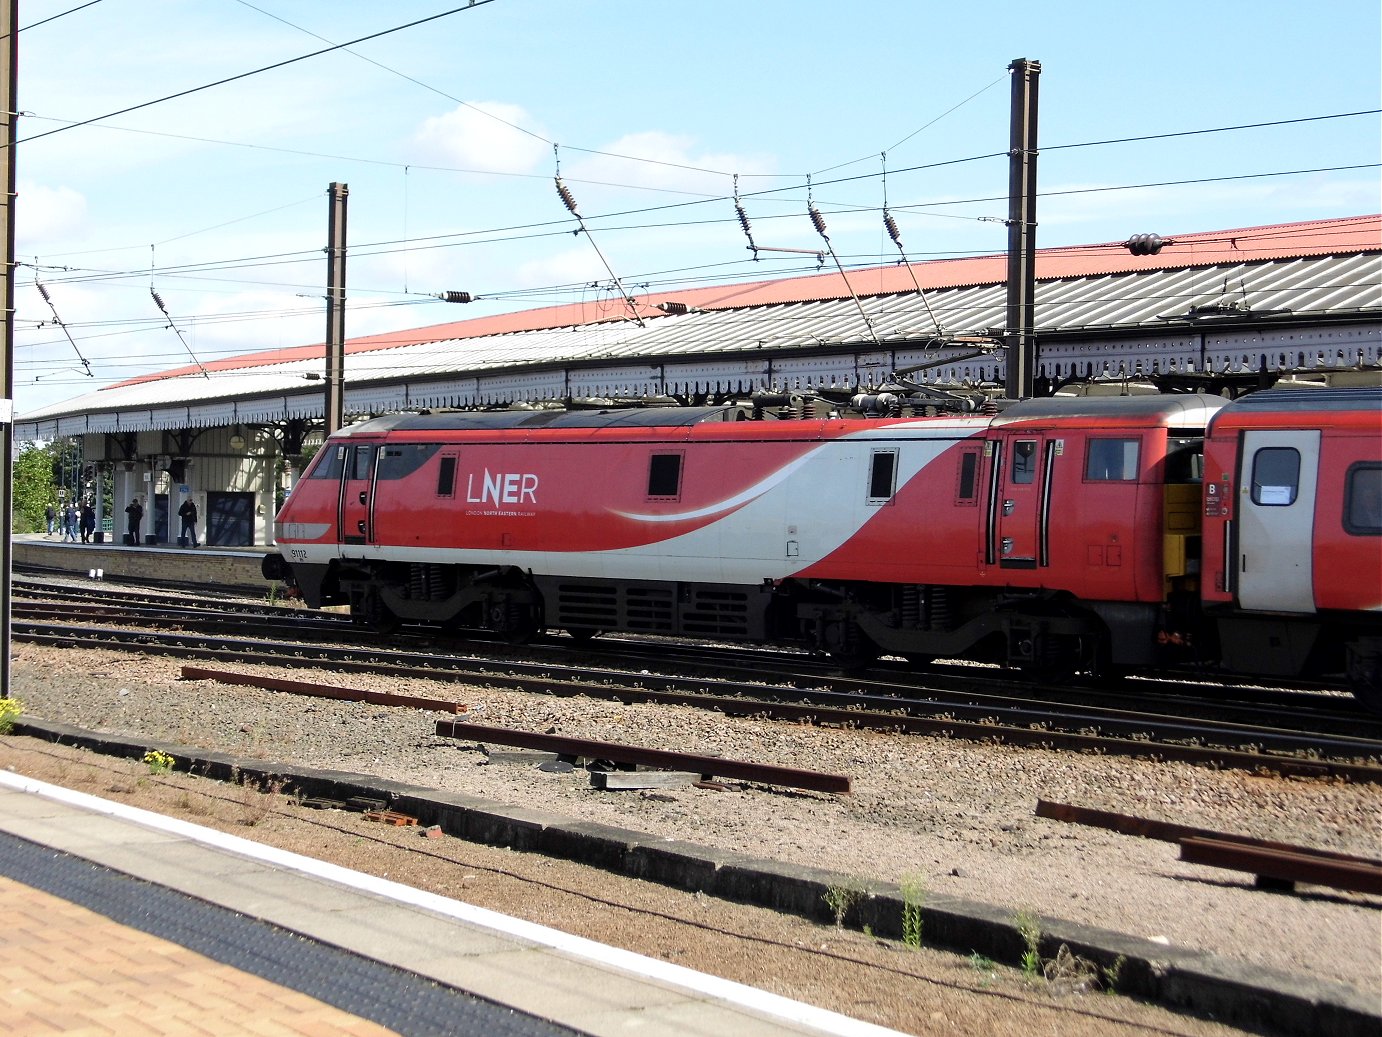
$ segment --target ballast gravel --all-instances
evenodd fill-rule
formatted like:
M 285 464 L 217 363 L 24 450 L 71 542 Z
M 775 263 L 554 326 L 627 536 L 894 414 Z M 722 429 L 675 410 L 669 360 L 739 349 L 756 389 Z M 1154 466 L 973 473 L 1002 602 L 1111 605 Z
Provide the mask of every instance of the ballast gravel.
M 1382 788 L 1328 780 L 1293 779 L 1167 763 L 733 717 L 682 707 L 639 705 L 337 673 L 247 666 L 240 669 L 352 688 L 390 691 L 464 703 L 464 719 L 481 724 L 699 753 L 843 774 L 852 779 L 852 795 L 828 795 L 731 781 L 724 790 L 692 787 L 610 792 L 593 789 L 584 770 L 550 774 L 529 763 L 492 763 L 481 745 L 435 735 L 436 713 L 310 698 L 180 678 L 175 660 L 18 644 L 12 671 L 12 694 L 24 702 L 25 715 L 89 729 L 389 778 L 753 855 L 828 869 L 868 882 L 918 882 L 927 891 L 1080 922 L 1342 984 L 1382 997 L 1381 899 L 1309 886 L 1289 895 L 1254 889 L 1252 876 L 1179 862 L 1175 845 L 1036 818 L 1037 798 L 1374 857 L 1382 856 Z

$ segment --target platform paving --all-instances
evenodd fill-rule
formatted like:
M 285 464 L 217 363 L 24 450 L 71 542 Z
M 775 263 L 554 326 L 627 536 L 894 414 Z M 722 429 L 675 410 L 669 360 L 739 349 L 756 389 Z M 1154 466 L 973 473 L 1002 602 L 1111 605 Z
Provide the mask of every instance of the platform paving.
M 339 1034 L 479 1034 L 522 1037 L 629 1034 L 886 1037 L 894 1032 L 768 993 L 230 835 L 12 774 L 0 773 L 0 891 L 8 918 L 0 943 L 0 1016 L 5 1034 Z

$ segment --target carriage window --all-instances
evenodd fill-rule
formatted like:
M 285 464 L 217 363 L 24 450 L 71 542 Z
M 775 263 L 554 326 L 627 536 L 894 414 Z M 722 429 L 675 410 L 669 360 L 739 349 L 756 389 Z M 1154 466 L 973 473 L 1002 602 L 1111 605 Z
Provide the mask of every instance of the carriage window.
M 977 451 L 969 450 L 961 453 L 960 460 L 959 481 L 957 491 L 957 502 L 974 504 L 977 500 L 977 477 L 979 456 Z
M 1289 506 L 1295 502 L 1298 490 L 1300 459 L 1299 452 L 1293 448 L 1269 447 L 1258 450 L 1254 457 L 1252 469 L 1251 498 L 1253 503 L 1263 506 Z
M 890 499 L 894 493 L 897 453 L 893 450 L 875 451 L 872 455 L 869 488 L 869 498 L 871 502 L 884 502 Z
M 343 470 L 347 450 L 346 446 L 334 443 L 328 443 L 322 449 L 314 463 L 308 478 L 339 480 Z
M 457 458 L 453 456 L 443 456 L 440 461 L 438 473 L 437 492 L 438 497 L 454 497 L 454 487 Z
M 1365 463 L 1352 465 L 1346 476 L 1344 507 L 1344 527 L 1346 532 L 1355 535 L 1382 535 L 1382 465 Z
M 1011 474 L 1012 483 L 1023 484 L 1031 483 L 1035 480 L 1037 463 L 1037 441 L 1025 440 L 1015 442 L 1012 465 Z
M 682 456 L 679 452 L 673 454 L 653 454 L 650 459 L 648 483 L 648 496 L 666 499 L 678 499 L 680 495 Z
M 1135 439 L 1101 439 L 1089 440 L 1087 451 L 1085 479 L 1095 481 L 1135 481 L 1138 473 L 1139 441 Z

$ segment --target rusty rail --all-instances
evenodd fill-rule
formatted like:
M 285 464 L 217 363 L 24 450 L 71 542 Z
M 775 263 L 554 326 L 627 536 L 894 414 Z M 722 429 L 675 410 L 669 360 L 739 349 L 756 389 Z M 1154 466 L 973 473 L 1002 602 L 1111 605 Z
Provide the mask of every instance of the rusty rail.
M 1382 867 L 1382 861 L 1365 857 L 1228 833 L 1097 809 L 1064 804 L 1038 799 L 1035 814 L 1040 817 L 1105 829 L 1156 840 L 1177 843 L 1192 838 L 1229 842 L 1239 845 L 1286 852 L 1306 852 L 1317 858 Z
M 361 701 L 379 705 L 411 708 L 455 714 L 464 712 L 467 708 L 462 704 L 422 697 L 330 686 L 251 674 L 182 666 L 181 677 L 188 680 L 211 680 L 226 684 L 249 686 L 292 694 L 348 701 Z
M 677 770 L 760 783 L 786 786 L 828 793 L 850 794 L 850 778 L 842 775 L 686 753 L 494 727 L 454 721 L 437 721 L 436 732 L 439 736 L 470 739 L 522 748 L 541 750 L 569 756 L 606 760 L 616 763 Z
M 1181 861 L 1253 873 L 1260 887 L 1291 890 L 1298 881 L 1361 893 L 1382 893 L 1382 860 L 1221 832 L 1091 808 L 1037 800 L 1036 816 L 1116 831 L 1120 833 L 1180 844 Z
M 1290 890 L 1299 882 L 1370 894 L 1382 894 L 1382 865 L 1329 857 L 1306 848 L 1287 849 L 1250 845 L 1234 841 L 1199 837 L 1187 837 L 1180 840 L 1180 859 L 1186 862 L 1254 874 L 1258 887 Z

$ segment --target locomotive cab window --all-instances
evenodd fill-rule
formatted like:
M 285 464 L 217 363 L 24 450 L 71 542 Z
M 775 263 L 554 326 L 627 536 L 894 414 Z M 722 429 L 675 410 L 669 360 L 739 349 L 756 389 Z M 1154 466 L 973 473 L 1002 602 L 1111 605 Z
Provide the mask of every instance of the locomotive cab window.
M 1382 535 L 1382 464 L 1359 463 L 1350 467 L 1346 476 L 1344 504 L 1344 527 L 1346 532 L 1353 535 L 1372 536 Z
M 681 497 L 682 454 L 676 452 L 670 454 L 653 454 L 650 459 L 648 479 L 648 497 L 675 501 Z
M 1296 449 L 1283 447 L 1265 447 L 1257 451 L 1252 464 L 1251 499 L 1253 503 L 1262 506 L 1289 506 L 1295 502 L 1299 486 L 1300 456 Z
M 1085 477 L 1088 481 L 1133 481 L 1137 480 L 1140 442 L 1136 439 L 1097 438 L 1088 440 Z
M 344 469 L 348 446 L 328 442 L 322 449 L 315 460 L 307 478 L 339 480 Z
M 880 450 L 872 452 L 871 459 L 868 498 L 870 504 L 883 504 L 891 500 L 895 489 L 897 454 L 896 450 Z
M 1011 472 L 1011 481 L 1015 484 L 1028 484 L 1035 481 L 1037 466 L 1037 442 L 1033 440 L 1018 440 L 1014 444 Z

